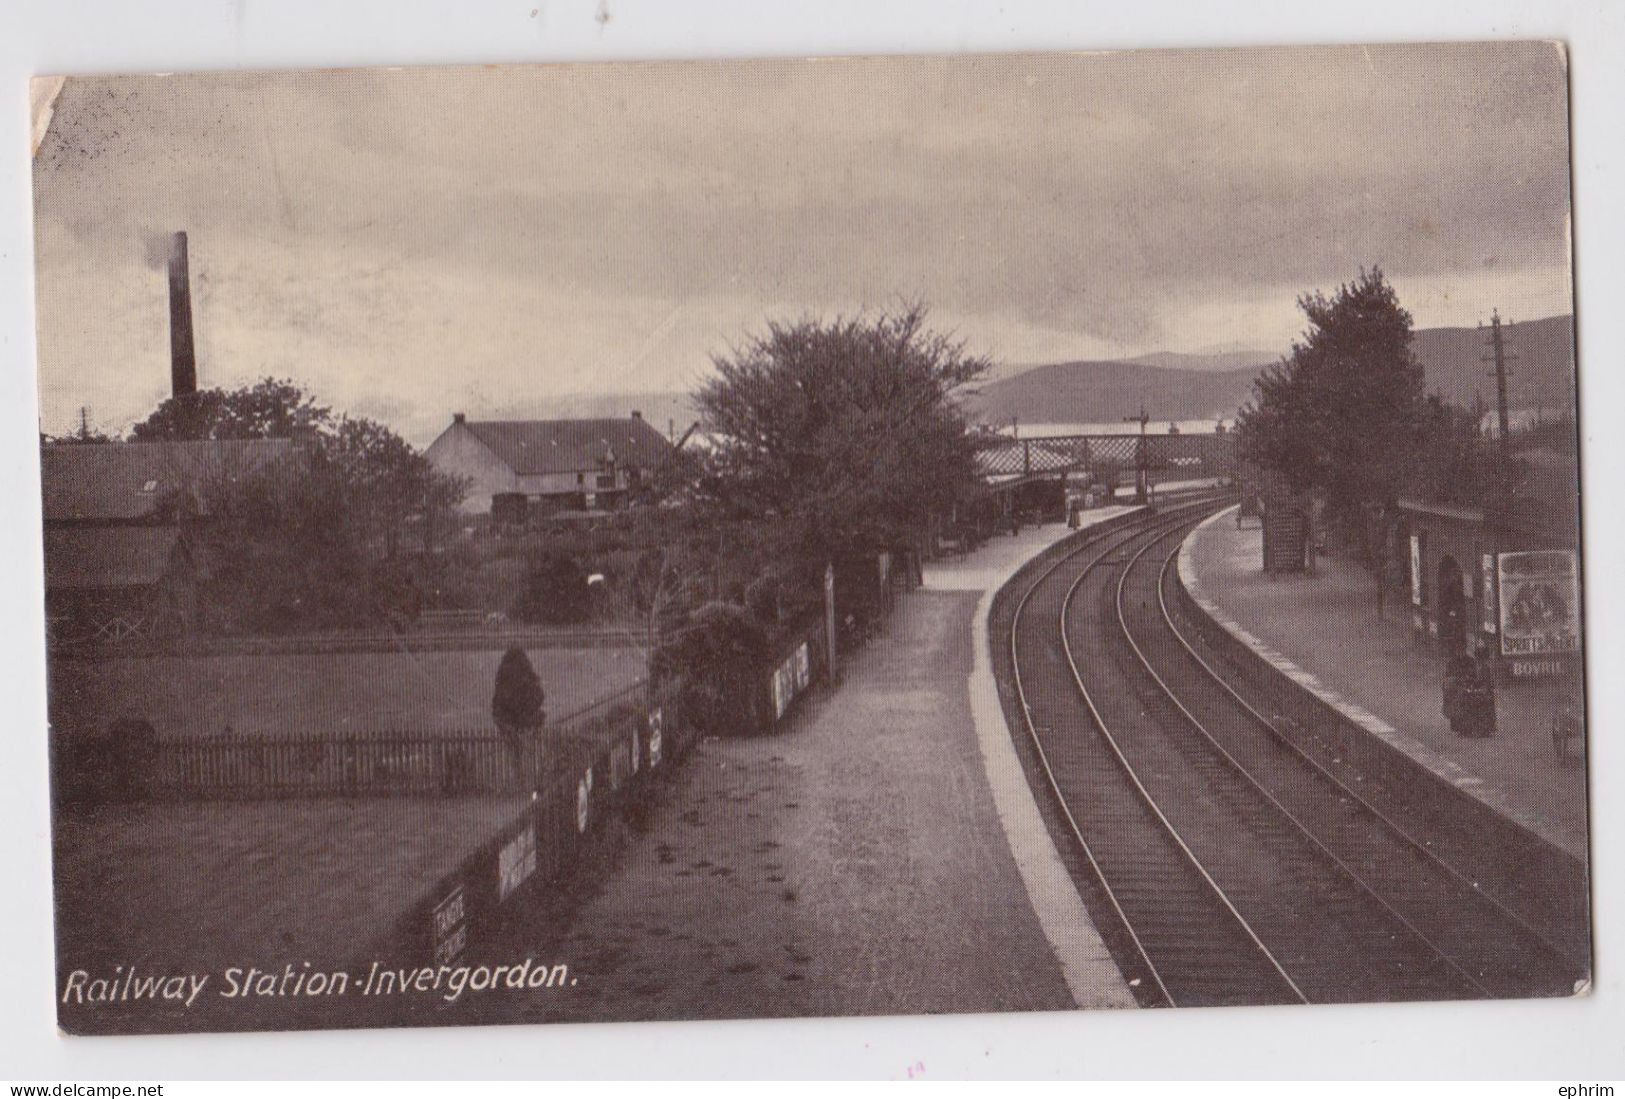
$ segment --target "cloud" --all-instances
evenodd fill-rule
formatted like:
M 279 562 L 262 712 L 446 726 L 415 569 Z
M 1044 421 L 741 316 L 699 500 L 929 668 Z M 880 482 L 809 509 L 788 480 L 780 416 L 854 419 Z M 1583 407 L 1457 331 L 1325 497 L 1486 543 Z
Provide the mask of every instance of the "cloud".
M 448 391 L 503 396 L 681 387 L 704 372 L 709 353 L 776 311 L 836 312 L 918 296 L 974 343 L 1013 357 L 1072 357 L 1255 341 L 1269 347 L 1295 332 L 1295 294 L 1337 284 L 1373 262 L 1426 292 L 1418 323 L 1467 323 L 1490 304 L 1465 300 L 1492 289 L 1566 309 L 1567 120 L 1562 58 L 1544 43 L 1034 56 L 668 63 L 70 79 L 36 163 L 42 386 L 47 424 L 70 420 L 82 402 L 112 421 L 141 415 L 168 375 L 165 301 L 151 240 L 189 230 L 204 380 L 277 372 L 306 378 L 332 401 L 371 394 L 377 408 L 443 410 Z

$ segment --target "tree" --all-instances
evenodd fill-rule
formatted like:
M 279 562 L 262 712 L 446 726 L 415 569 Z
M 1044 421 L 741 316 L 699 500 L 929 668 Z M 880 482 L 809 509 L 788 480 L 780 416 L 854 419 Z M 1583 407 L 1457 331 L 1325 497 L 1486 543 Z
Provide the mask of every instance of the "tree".
M 208 520 L 197 536 L 210 546 L 213 564 L 206 587 L 216 628 L 255 632 L 357 626 L 415 618 L 419 597 L 414 577 L 397 558 L 405 528 L 421 516 L 426 549 L 433 530 L 462 499 L 467 482 L 438 473 L 426 459 L 389 428 L 365 417 L 337 416 L 294 383 L 269 379 L 231 393 L 213 390 L 167 400 L 131 433 L 134 439 L 242 439 L 306 435 L 305 442 L 283 460 L 240 464 L 222 454 L 220 467 L 194 485 Z
M 385 558 L 395 556 L 403 528 L 413 515 L 423 515 L 426 527 L 434 524 L 434 511 L 450 509 L 462 500 L 462 481 L 437 472 L 423 456 L 388 427 L 364 417 L 342 416 L 318 438 L 318 449 L 344 483 L 352 505 L 352 520 L 360 525 L 363 538 L 370 544 L 381 542 Z
M 1410 494 L 1443 503 L 1482 508 L 1493 505 L 1498 495 L 1508 487 L 1507 480 L 1512 471 L 1505 469 L 1497 449 L 1483 433 L 1477 417 L 1467 410 L 1451 405 L 1435 394 L 1428 397 L 1424 409 L 1424 443 L 1414 457 L 1414 466 L 1405 487 Z
M 1265 371 L 1255 383 L 1255 396 L 1237 417 L 1242 456 L 1281 475 L 1294 489 L 1320 495 L 1333 515 L 1354 516 L 1369 508 L 1392 504 L 1427 433 L 1423 370 L 1411 349 L 1411 317 L 1376 267 L 1328 298 L 1319 291 L 1297 299 L 1310 324 L 1287 358 Z
M 289 438 L 302 431 L 325 429 L 331 422 L 331 409 L 320 405 L 298 383 L 268 376 L 251 385 L 229 391 L 214 388 L 168 397 L 143 421 L 131 429 L 131 441 L 164 441 L 205 439 Z
M 262 464 L 237 477 L 219 479 L 206 502 L 207 523 L 200 523 L 194 539 L 207 546 L 209 566 L 203 588 L 205 606 L 213 627 L 228 632 L 273 633 L 314 628 L 353 627 L 381 620 L 386 611 L 374 600 L 364 543 L 353 521 L 350 493 L 334 468 L 317 453 L 299 452 Z
M 695 396 L 714 445 L 698 472 L 697 495 L 725 520 L 741 520 L 760 525 L 775 559 L 793 561 L 807 583 L 833 558 L 882 550 L 912 538 L 933 513 L 943 512 L 977 477 L 973 443 L 957 396 L 991 367 L 988 359 L 967 354 L 963 344 L 925 329 L 925 308 L 915 305 L 875 316 L 769 325 L 767 333 L 714 360 L 716 374 Z
M 1241 410 L 1237 423 L 1242 456 L 1279 475 L 1294 490 L 1315 494 L 1377 582 L 1377 609 L 1381 615 L 1383 587 L 1396 559 L 1395 533 L 1399 492 L 1433 481 L 1433 490 L 1461 487 L 1456 478 L 1477 460 L 1468 456 L 1477 432 L 1464 415 L 1436 398 L 1425 398 L 1423 369 L 1412 351 L 1412 318 L 1376 267 L 1328 298 L 1320 292 L 1298 298 L 1310 325 L 1285 360 L 1265 372 L 1256 382 L 1254 399 Z
M 492 704 L 493 721 L 500 730 L 530 730 L 540 726 L 544 720 L 545 693 L 535 670 L 525 651 L 517 646 L 510 646 L 505 652 L 499 664 L 495 679 Z

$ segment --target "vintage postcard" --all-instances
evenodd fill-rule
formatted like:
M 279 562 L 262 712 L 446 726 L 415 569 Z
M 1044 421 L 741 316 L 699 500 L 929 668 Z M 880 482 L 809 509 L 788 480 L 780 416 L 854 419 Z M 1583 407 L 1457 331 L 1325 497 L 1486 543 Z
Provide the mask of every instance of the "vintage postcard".
M 1585 994 L 1592 978 L 1566 51 L 1546 41 L 1032 55 L 876 57 L 39 78 L 32 87 L 42 494 L 58 1023 L 74 1034 L 1533 998 Z

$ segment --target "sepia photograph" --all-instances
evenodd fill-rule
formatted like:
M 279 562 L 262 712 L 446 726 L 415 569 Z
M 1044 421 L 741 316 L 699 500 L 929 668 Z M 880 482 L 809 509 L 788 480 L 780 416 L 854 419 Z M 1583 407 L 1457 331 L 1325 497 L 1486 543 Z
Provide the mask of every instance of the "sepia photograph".
M 69 1035 L 1003 1013 L 1574 998 L 1592 994 L 1591 878 L 1568 46 L 1538 40 L 38 76 L 30 88 L 45 634 L 53 913 L 56 1022 Z

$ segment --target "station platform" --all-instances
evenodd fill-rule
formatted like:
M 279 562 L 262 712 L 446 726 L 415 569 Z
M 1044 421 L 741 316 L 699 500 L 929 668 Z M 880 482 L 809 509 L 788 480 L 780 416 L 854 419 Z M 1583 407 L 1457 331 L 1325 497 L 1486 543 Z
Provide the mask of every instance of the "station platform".
M 1261 531 L 1255 520 L 1238 529 L 1233 508 L 1206 521 L 1186 542 L 1180 560 L 1181 578 L 1197 602 L 1242 642 L 1355 721 L 1458 788 L 1582 861 L 1587 858 L 1587 787 L 1584 760 L 1555 753 L 1548 726 L 1565 688 L 1551 680 L 1513 681 L 1497 689 L 1497 734 L 1483 739 L 1458 736 L 1442 714 L 1443 658 L 1417 646 L 1408 629 L 1408 607 L 1390 607 L 1379 620 L 1371 578 L 1357 564 L 1336 558 L 1318 557 L 1315 574 L 1266 577 L 1262 570 Z
M 1019 767 L 997 699 L 987 652 L 987 608 L 994 592 L 1020 565 L 1070 531 L 1060 523 L 994 538 L 974 552 L 927 565 L 923 587 L 902 597 L 880 634 L 850 657 L 837 687 L 816 691 L 805 710 L 772 735 L 700 743 L 600 888 L 576 915 L 561 940 L 547 944 L 548 956 L 567 960 L 580 983 L 546 1005 L 543 1019 L 568 1021 L 1007 1011 L 1134 1006 L 1135 1001 L 1055 854 Z M 1128 509 L 1102 508 L 1087 514 L 1095 522 Z

